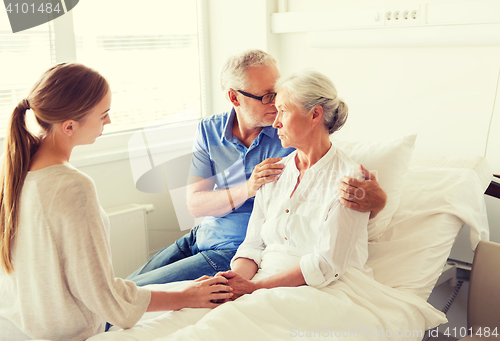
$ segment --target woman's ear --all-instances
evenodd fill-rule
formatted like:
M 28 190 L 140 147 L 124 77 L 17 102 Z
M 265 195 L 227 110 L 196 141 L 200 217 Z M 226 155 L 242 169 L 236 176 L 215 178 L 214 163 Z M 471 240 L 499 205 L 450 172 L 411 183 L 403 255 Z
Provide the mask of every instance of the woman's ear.
M 232 89 L 229 89 L 228 92 L 228 97 L 231 102 L 233 105 L 234 106 L 240 106 L 240 104 L 238 100 L 236 91 Z
M 320 105 L 318 105 L 312 109 L 312 118 L 313 126 L 317 125 L 319 122 L 323 122 L 323 107 Z
M 60 129 L 61 129 L 63 134 L 69 137 L 71 137 L 74 133 L 78 127 L 78 122 L 77 122 L 73 120 L 66 120 L 61 124 Z

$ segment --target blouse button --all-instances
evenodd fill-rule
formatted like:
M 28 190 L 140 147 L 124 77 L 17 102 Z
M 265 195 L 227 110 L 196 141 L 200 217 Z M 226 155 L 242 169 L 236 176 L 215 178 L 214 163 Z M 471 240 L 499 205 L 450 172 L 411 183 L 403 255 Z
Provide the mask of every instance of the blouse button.
M 338 277 L 338 274 L 335 274 L 335 277 Z
M 288 240 L 287 237 L 284 237 L 285 240 Z
M 288 213 L 289 213 L 289 209 L 286 209 L 285 212 Z

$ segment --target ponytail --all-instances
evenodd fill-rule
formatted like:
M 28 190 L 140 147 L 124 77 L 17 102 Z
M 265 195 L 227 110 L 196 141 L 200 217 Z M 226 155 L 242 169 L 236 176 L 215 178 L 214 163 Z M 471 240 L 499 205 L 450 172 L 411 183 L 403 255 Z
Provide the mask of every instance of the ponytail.
M 14 110 L 11 116 L 8 127 L 7 135 L 5 139 L 5 149 L 0 176 L 1 181 L 0 186 L 0 257 L 2 269 L 9 274 L 13 271 L 12 250 L 14 245 L 17 228 L 19 212 L 19 200 L 23 184 L 27 174 L 31 159 L 40 143 L 40 139 L 32 134 L 27 128 L 26 123 L 26 111 L 30 109 L 30 105 L 28 99 L 23 99 Z

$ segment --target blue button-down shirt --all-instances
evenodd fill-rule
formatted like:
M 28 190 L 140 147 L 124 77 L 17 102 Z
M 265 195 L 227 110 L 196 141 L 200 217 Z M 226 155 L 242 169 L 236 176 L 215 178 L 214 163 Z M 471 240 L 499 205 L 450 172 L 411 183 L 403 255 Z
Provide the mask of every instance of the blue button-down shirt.
M 284 157 L 293 152 L 293 148 L 283 148 L 274 128 L 266 126 L 248 148 L 231 133 L 236 113 L 233 107 L 231 112 L 212 116 L 202 120 L 199 125 L 193 149 L 192 164 L 190 170 L 190 175 L 207 179 L 212 178 L 215 182 L 214 190 L 230 188 L 247 181 L 250 177 L 255 166 L 267 158 L 276 157 Z M 240 206 L 224 216 L 216 217 L 206 217 L 197 232 L 196 242 L 200 251 L 214 249 L 227 249 L 236 250 L 244 240 L 248 223 L 253 207 L 254 198 L 250 198 Z

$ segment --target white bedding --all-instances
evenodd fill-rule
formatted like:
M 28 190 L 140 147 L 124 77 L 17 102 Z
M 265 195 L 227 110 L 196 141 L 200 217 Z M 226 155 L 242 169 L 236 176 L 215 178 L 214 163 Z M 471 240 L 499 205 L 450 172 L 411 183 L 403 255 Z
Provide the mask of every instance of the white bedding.
M 100 340 L 263 340 L 286 340 L 301 337 L 308 339 L 334 339 L 343 340 L 351 338 L 357 340 L 377 339 L 406 340 L 421 340 L 425 329 L 438 325 L 447 321 L 443 314 L 415 295 L 397 290 L 381 284 L 358 270 L 350 268 L 339 280 L 320 290 L 308 287 L 264 289 L 242 297 L 233 302 L 226 303 L 213 310 L 205 309 L 185 309 L 178 311 L 165 313 L 156 318 L 142 320 L 133 328 L 128 330 L 101 334 L 89 339 L 93 341 Z M 184 284 L 166 284 L 154 287 L 167 290 Z

